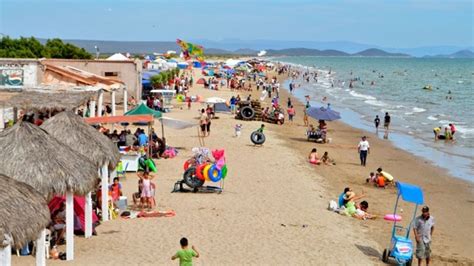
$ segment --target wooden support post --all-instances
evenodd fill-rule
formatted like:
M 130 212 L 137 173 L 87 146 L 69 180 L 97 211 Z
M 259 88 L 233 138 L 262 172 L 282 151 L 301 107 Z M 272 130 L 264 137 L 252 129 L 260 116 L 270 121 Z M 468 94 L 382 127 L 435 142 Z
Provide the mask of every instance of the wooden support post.
M 123 96 L 124 97 L 123 102 L 124 106 L 123 109 L 124 109 L 123 113 L 126 114 L 124 113 L 128 112 L 128 92 L 126 87 L 124 87 Z
M 85 238 L 89 238 L 92 236 L 93 228 L 92 209 L 92 205 L 91 192 L 90 192 L 86 194 L 85 199 Z
M 108 177 L 108 162 L 106 162 L 102 168 L 101 172 L 102 176 L 102 181 L 101 186 L 102 186 L 101 190 L 102 198 L 102 221 L 108 221 L 109 219 L 108 198 Z
M 74 213 L 73 192 L 71 191 L 67 191 L 66 194 L 66 261 L 70 261 L 74 259 Z
M 39 236 L 37 240 L 36 241 L 36 266 L 45 266 L 46 264 L 46 252 L 50 252 L 48 251 L 50 250 L 46 251 L 45 240 L 46 242 L 46 229 L 43 229 L 39 234 Z
M 115 100 L 116 95 L 116 91 L 114 90 L 112 90 L 111 95 L 112 112 L 112 116 L 116 116 L 116 98 Z
M 104 92 L 102 88 L 101 90 L 99 90 L 98 104 L 97 109 L 97 117 L 101 117 L 102 116 L 103 104 L 103 98 Z

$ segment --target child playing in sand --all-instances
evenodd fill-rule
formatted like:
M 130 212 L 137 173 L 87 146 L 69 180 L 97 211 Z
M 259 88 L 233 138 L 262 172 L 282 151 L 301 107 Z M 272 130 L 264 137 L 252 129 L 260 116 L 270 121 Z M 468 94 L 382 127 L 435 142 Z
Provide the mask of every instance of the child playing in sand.
M 263 125 L 262 123 L 260 128 L 255 131 L 262 133 L 263 133 L 263 131 L 265 127 L 264 123 Z
M 326 165 L 334 165 L 336 164 L 333 159 L 332 159 L 328 156 L 328 152 L 326 151 L 321 158 L 322 163 L 324 163 Z
M 317 150 L 316 148 L 313 148 L 310 153 L 308 157 L 309 161 L 311 164 L 315 164 L 319 165 L 320 164 L 320 160 L 318 155 Z
M 242 124 L 236 124 L 234 128 L 235 131 L 234 134 L 235 137 L 240 137 L 242 128 Z
M 370 176 L 366 179 L 366 183 L 370 183 L 368 182 L 373 183 L 371 182 L 376 183 L 376 178 L 377 178 L 374 172 L 372 172 L 368 175 Z
M 176 254 L 171 257 L 171 260 L 175 260 L 175 259 L 179 258 L 180 264 L 180 266 L 191 266 L 192 264 L 192 258 L 194 257 L 199 258 L 199 253 L 195 248 L 193 245 L 190 250 L 188 247 L 188 239 L 183 237 L 180 241 L 181 249 L 176 252 Z

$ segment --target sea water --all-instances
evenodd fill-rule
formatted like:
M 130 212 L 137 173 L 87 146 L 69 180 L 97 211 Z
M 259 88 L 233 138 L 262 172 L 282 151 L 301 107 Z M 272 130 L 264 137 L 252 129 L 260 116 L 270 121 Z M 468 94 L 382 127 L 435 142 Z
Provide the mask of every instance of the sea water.
M 306 95 L 309 96 L 312 105 L 321 106 L 331 102 L 332 108 L 342 112 L 342 121 L 353 126 L 370 131 L 375 131 L 373 120 L 377 114 L 382 121 L 379 131 L 383 131 L 383 119 L 386 111 L 392 117 L 390 140 L 399 147 L 413 153 L 449 170 L 452 175 L 474 182 L 474 90 L 473 86 L 474 72 L 474 61 L 470 59 L 381 58 L 353 57 L 282 57 L 274 60 L 290 63 L 304 71 L 319 71 L 317 81 L 311 78 L 309 83 L 301 78 L 293 81 L 298 87 L 293 93 L 304 101 Z M 457 129 L 454 142 L 448 141 L 434 141 L 433 128 L 439 126 L 448 127 L 448 123 L 454 123 Z M 356 80 L 350 89 L 350 80 Z M 425 86 L 431 86 L 431 90 L 424 89 Z M 328 98 L 324 102 L 323 97 Z

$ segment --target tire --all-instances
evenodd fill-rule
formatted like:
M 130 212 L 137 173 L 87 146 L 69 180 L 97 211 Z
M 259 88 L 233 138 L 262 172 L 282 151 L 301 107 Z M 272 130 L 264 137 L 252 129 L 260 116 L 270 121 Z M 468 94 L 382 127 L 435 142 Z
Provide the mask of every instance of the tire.
M 384 249 L 382 256 L 382 260 L 384 263 L 388 263 L 388 250 L 386 249 Z
M 264 134 L 256 131 L 251 134 L 250 138 L 252 142 L 253 143 L 257 145 L 262 145 L 265 141 L 266 139 Z
M 190 167 L 184 172 L 183 177 L 184 183 L 191 188 L 196 188 L 201 187 L 204 183 L 204 181 L 197 178 L 196 173 L 196 169 L 193 165 L 192 167 Z
M 254 118 L 255 116 L 255 111 L 252 107 L 248 106 L 244 106 L 240 111 L 240 115 L 241 113 L 242 118 L 250 120 Z

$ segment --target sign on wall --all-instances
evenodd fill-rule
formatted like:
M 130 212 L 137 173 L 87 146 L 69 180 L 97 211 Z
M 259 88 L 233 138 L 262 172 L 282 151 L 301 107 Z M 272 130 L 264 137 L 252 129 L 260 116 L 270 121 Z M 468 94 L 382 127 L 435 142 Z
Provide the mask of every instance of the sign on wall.
M 6 68 L 0 68 L 0 86 L 6 86 L 6 87 L 10 86 L 15 87 L 19 87 L 24 85 L 24 71 L 23 69 L 13 68 L 4 69 Z

